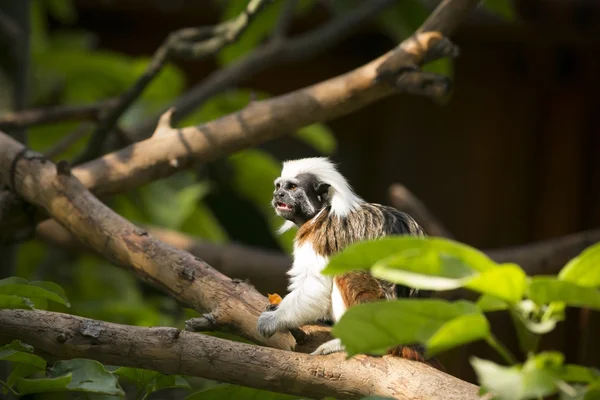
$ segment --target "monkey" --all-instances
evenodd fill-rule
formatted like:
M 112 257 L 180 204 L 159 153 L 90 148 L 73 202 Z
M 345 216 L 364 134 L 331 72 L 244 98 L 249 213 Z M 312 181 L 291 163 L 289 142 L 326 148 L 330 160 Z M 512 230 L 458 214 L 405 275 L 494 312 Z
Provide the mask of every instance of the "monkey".
M 280 176 L 273 181 L 275 187 L 271 204 L 277 215 L 286 220 L 277 233 L 281 234 L 294 227 L 299 227 L 293 242 L 293 263 L 288 272 L 289 278 L 288 293 L 275 309 L 271 308 L 261 314 L 258 320 L 257 329 L 262 336 L 268 338 L 278 331 L 283 331 L 321 320 L 331 320 L 335 325 L 350 306 L 373 301 L 412 297 L 431 297 L 431 292 L 408 287 L 376 278 L 367 271 L 353 271 L 332 277 L 320 274 L 331 256 L 353 243 L 393 235 L 410 235 L 426 237 L 422 227 L 408 214 L 392 207 L 366 201 L 356 194 L 350 184 L 327 157 L 311 157 L 283 162 Z M 429 363 L 438 367 L 436 359 L 425 360 L 422 346 L 412 345 L 408 346 L 398 346 L 388 350 L 388 354 Z M 310 354 L 323 355 L 346 351 L 340 339 L 333 339 L 324 343 Z

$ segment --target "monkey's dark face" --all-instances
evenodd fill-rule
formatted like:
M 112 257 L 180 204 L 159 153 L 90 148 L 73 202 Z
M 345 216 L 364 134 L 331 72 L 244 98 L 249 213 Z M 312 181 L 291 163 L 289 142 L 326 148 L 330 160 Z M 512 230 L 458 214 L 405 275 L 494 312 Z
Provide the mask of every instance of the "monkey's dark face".
M 310 174 L 300 174 L 293 178 L 279 178 L 275 180 L 275 189 L 273 196 L 272 205 L 278 215 L 297 224 L 299 226 L 314 217 L 323 207 L 327 205 L 327 196 L 329 185 L 318 181 L 314 175 Z

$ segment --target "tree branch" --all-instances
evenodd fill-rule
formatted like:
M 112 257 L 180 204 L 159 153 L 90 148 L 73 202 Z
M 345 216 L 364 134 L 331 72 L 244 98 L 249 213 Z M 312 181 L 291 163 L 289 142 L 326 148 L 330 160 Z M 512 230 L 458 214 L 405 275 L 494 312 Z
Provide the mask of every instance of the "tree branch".
M 67 105 L 45 108 L 25 110 L 20 112 L 7 113 L 0 117 L 0 130 L 5 130 L 17 128 L 21 128 L 62 121 L 87 120 L 97 120 L 103 111 L 116 104 L 116 99 L 109 100 L 93 104 L 81 106 Z
M 156 51 L 152 60 L 142 75 L 129 90 L 120 96 L 117 103 L 99 123 L 82 155 L 75 160 L 74 165 L 91 160 L 100 154 L 105 138 L 123 114 L 143 92 L 150 83 L 159 73 L 169 60 L 174 57 L 191 58 L 197 60 L 214 55 L 225 46 L 237 40 L 255 17 L 271 0 L 249 0 L 248 5 L 236 18 L 212 27 L 186 28 L 172 33 Z
M 344 355 L 314 356 L 261 347 L 167 327 L 154 327 L 150 328 L 115 324 L 55 312 L 19 310 L 0 310 L 0 341 L 5 342 L 17 339 L 33 346 L 41 355 L 51 359 L 91 358 L 106 364 L 151 369 L 166 374 L 183 374 L 284 393 L 319 398 L 330 396 L 347 399 L 376 395 L 403 399 L 478 400 L 478 387 L 448 375 L 422 363 L 393 357 L 371 357 L 359 355 L 344 361 Z
M 448 230 L 428 209 L 408 188 L 401 184 L 392 184 L 389 189 L 389 196 L 391 204 L 398 209 L 406 212 L 415 218 L 418 223 L 423 226 L 425 232 L 429 235 L 449 238 L 453 238 L 453 236 Z
M 212 96 L 245 80 L 268 67 L 291 63 L 313 57 L 338 43 L 352 32 L 359 26 L 370 20 L 387 7 L 392 5 L 396 0 L 370 0 L 364 2 L 357 8 L 334 19 L 321 27 L 292 39 L 281 38 L 277 40 L 272 40 L 232 65 L 214 72 L 205 80 L 194 87 L 175 101 L 172 107 L 176 110 L 172 119 L 175 124 L 185 116 L 194 111 Z M 160 117 L 156 116 L 139 125 L 135 130 L 134 135 L 139 138 L 146 138 L 151 135 Z
M 9 186 L 29 202 L 44 209 L 58 222 L 83 243 L 116 265 L 133 270 L 143 280 L 165 291 L 179 301 L 201 312 L 209 311 L 221 327 L 232 329 L 250 340 L 283 349 L 294 348 L 294 338 L 288 333 L 278 333 L 268 340 L 264 340 L 256 330 L 257 318 L 268 304 L 267 299 L 255 291 L 253 287 L 243 282 L 235 281 L 218 272 L 197 257 L 156 240 L 144 230 L 137 227 L 118 215 L 88 192 L 72 173 L 66 162 L 60 162 L 56 165 L 36 153 L 31 152 L 7 135 L 0 133 L 0 182 Z

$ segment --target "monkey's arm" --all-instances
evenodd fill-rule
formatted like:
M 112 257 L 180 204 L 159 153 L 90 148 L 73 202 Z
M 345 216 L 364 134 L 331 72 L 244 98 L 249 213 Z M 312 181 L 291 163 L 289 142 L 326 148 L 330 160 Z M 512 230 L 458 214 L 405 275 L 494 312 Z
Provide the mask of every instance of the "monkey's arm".
M 299 327 L 307 323 L 314 322 L 328 315 L 330 308 L 330 295 L 332 282 L 330 278 L 323 276 L 308 276 L 293 290 L 283 298 L 276 310 L 263 312 L 258 320 L 257 328 L 260 334 L 266 337 L 270 337 L 277 331 Z

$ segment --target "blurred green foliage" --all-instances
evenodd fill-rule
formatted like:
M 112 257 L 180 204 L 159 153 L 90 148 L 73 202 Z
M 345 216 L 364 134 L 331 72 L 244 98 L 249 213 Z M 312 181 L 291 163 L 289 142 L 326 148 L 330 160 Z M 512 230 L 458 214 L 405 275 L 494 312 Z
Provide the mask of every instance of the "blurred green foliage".
M 198 313 L 181 306 L 173 299 L 146 286 L 130 273 L 94 255 L 65 252 L 33 240 L 20 245 L 15 277 L 0 281 L 0 308 L 48 309 L 106 321 L 143 326 L 161 325 L 183 327 L 184 321 Z M 136 57 L 99 48 L 93 33 L 74 29 L 78 14 L 73 0 L 31 0 L 31 107 L 90 104 L 116 97 L 132 86 L 150 62 L 151 57 Z M 44 399 L 72 398 L 67 393 L 85 394 L 81 398 L 103 400 L 122 398 L 125 385 L 133 385 L 132 398 L 143 399 L 158 391 L 169 388 L 187 389 L 191 399 L 234 398 L 289 399 L 294 397 L 182 376 L 166 376 L 153 371 L 104 365 L 94 361 L 77 359 L 57 362 L 51 366 L 34 354 L 32 347 L 17 341 L 0 348 L 0 359 L 10 363 L 12 371 L 6 382 L 2 382 L 4 395 L 41 394 Z M 106 203 L 122 216 L 139 225 L 158 226 L 186 233 L 201 240 L 221 243 L 233 240 L 226 222 L 218 220 L 206 200 L 207 196 L 218 192 L 223 182 L 200 170 L 180 173 L 109 199 Z M 252 148 L 223 158 L 227 171 L 227 183 L 242 198 L 249 202 L 272 233 L 283 221 L 274 216 L 270 204 L 273 182 L 279 173 L 280 160 L 260 148 Z M 184 91 L 188 83 L 183 72 L 175 64 L 167 64 L 120 121 L 122 128 L 130 128 L 168 106 Z M 217 54 L 216 60 L 223 68 L 236 63 L 270 38 L 283 6 L 283 1 L 275 1 L 260 14 L 238 41 Z M 182 121 L 178 125 L 200 124 L 243 109 L 251 101 L 269 98 L 271 94 L 244 87 L 237 87 L 214 96 Z M 408 37 L 430 13 L 418 0 L 400 1 L 379 16 L 376 22 L 383 33 L 396 42 Z M 481 326 L 471 339 L 486 335 L 488 331 L 481 313 L 475 312 L 473 306 L 448 305 L 450 312 L 430 330 L 429 343 L 443 349 L 453 344 L 452 337 L 465 324 Z M 28 144 L 34 151 L 46 152 L 80 126 L 78 122 L 59 122 L 29 128 Z M 335 155 L 337 144 L 333 132 L 324 124 L 317 123 L 300 129 L 293 134 L 294 139 L 310 146 L 317 154 Z M 221 8 L 221 21 L 237 16 L 247 4 L 247 0 L 214 0 Z M 87 133 L 55 159 L 71 159 L 85 148 L 91 128 Z M 508 18 L 513 18 L 511 9 L 504 0 L 486 0 L 483 6 Z M 354 0 L 340 0 L 326 3 L 334 15 L 351 11 L 358 3 Z M 449 60 L 440 60 L 423 68 L 451 76 L 453 63 Z M 282 251 L 291 252 L 294 232 L 290 231 L 280 236 L 272 235 Z M 301 17 L 317 4 L 317 0 L 299 0 L 294 14 Z M 49 18 L 56 20 L 67 29 L 49 30 Z M 206 333 L 238 341 L 242 339 L 218 332 Z M 490 306 L 505 307 L 496 297 L 489 300 Z M 460 277 L 452 276 L 452 284 L 462 284 Z M 570 283 L 586 286 L 578 277 Z M 390 268 L 401 262 L 395 259 Z M 539 293 L 538 299 L 548 299 Z

